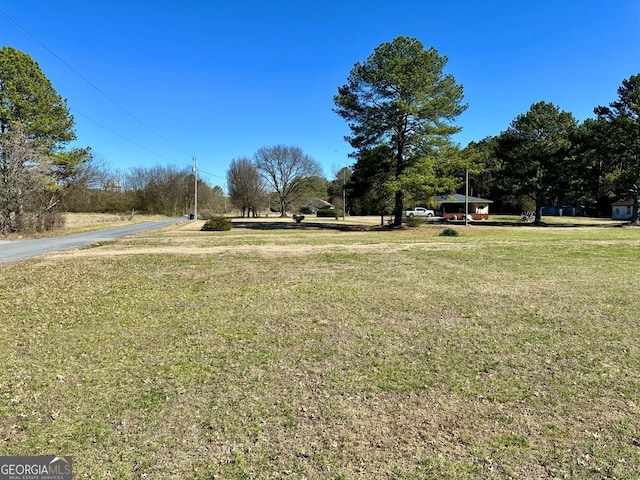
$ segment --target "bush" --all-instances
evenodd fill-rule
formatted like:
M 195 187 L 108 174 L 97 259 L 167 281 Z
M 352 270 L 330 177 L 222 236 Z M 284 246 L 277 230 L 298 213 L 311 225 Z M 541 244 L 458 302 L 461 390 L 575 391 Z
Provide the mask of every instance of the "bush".
M 65 223 L 65 218 L 63 214 L 57 211 L 48 211 L 46 212 L 26 212 L 22 218 L 22 226 L 18 233 L 28 233 L 26 234 L 40 233 L 64 229 Z
M 222 217 L 215 217 L 208 220 L 204 225 L 201 230 L 204 231 L 227 231 L 231 229 L 231 222 L 228 218 Z
M 451 228 L 447 227 L 441 232 L 439 236 L 453 237 L 457 237 L 459 234 L 458 230 Z
M 425 219 L 421 217 L 411 216 L 406 218 L 405 223 L 408 227 L 417 227 L 425 223 Z
M 318 209 L 316 215 L 318 217 L 332 217 L 336 219 L 338 219 L 338 214 L 337 210 L 333 209 Z
M 65 223 L 65 218 L 63 214 L 59 212 L 55 211 L 53 212 L 49 212 L 45 213 L 43 218 L 44 230 L 48 231 L 53 230 L 59 230 L 64 229 Z

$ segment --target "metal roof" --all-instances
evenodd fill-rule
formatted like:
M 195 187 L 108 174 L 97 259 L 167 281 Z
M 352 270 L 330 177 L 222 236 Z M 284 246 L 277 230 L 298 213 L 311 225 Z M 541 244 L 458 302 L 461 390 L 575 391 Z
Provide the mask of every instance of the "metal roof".
M 493 201 L 491 200 L 470 196 L 469 195 L 465 201 L 465 195 L 456 193 L 455 194 L 441 195 L 435 196 L 435 201 L 441 204 L 444 203 L 465 203 L 466 200 L 470 203 L 493 203 Z
M 632 206 L 634 205 L 634 201 L 629 199 L 621 199 L 612 203 L 611 206 Z

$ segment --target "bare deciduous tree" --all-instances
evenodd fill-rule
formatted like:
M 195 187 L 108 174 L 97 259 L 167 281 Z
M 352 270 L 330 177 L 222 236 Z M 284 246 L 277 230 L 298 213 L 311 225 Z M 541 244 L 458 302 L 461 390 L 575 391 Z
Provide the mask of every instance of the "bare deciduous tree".
M 148 168 L 135 167 L 126 172 L 120 171 L 110 172 L 106 170 L 98 171 L 91 183 L 87 182 L 75 191 L 65 202 L 70 211 L 93 211 L 123 213 L 133 210 L 147 213 L 174 216 L 181 216 L 193 211 L 194 201 L 194 175 L 190 168 L 179 168 L 175 166 L 157 166 Z M 203 179 L 198 179 L 198 202 L 200 214 L 205 217 L 224 211 L 224 201 L 223 192 L 220 187 L 212 188 Z
M 280 205 L 281 216 L 285 217 L 287 208 L 298 201 L 301 191 L 302 182 L 309 177 L 322 176 L 322 169 L 316 161 L 304 153 L 299 147 L 291 146 L 276 145 L 271 147 L 261 147 L 253 157 L 256 165 L 264 177 L 277 194 Z
M 263 178 L 254 163 L 246 157 L 232 160 L 227 175 L 227 185 L 228 191 L 231 201 L 241 212 L 242 217 L 249 216 L 257 216 L 259 208 L 264 204 L 266 192 L 266 186 Z
M 25 229 L 27 222 L 27 214 L 30 210 L 35 199 L 40 197 L 47 184 L 44 165 L 47 159 L 41 152 L 37 141 L 28 135 L 21 129 L 16 127 L 0 135 L 0 233 L 7 234 L 21 231 Z

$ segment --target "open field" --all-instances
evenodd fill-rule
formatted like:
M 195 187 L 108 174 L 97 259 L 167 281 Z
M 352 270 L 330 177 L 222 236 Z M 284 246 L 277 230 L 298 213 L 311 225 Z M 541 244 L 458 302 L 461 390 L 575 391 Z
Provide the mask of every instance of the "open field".
M 52 232 L 55 234 L 71 234 L 120 226 L 126 224 L 137 223 L 161 219 L 166 217 L 159 215 L 142 215 L 138 214 L 130 215 L 105 214 L 93 213 L 65 213 L 65 229 L 61 232 Z
M 438 237 L 444 226 L 429 225 L 414 229 L 368 231 L 358 226 L 336 230 L 331 222 L 241 221 L 230 232 L 200 232 L 201 221 L 130 237 L 113 243 L 0 266 L 0 455 L 72 454 L 76 479 L 375 479 L 638 478 L 640 462 L 640 231 L 637 227 L 458 227 L 460 237 Z

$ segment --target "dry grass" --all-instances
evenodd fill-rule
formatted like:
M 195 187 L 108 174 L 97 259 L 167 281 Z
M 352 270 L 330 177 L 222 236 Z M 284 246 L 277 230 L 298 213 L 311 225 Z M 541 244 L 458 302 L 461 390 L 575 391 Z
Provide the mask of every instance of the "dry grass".
M 461 227 L 459 238 L 438 237 L 443 226 L 391 231 L 338 231 L 319 224 L 295 228 L 258 224 L 225 232 L 200 232 L 196 222 L 178 228 L 142 234 L 110 245 L 64 253 L 0 267 L 0 362 L 0 410 L 1 454 L 73 454 L 77 478 L 295 479 L 554 478 L 636 478 L 640 467 L 640 334 L 637 328 L 640 232 L 634 228 L 531 228 Z
M 84 213 L 65 213 L 65 222 L 66 226 L 71 227 L 110 223 L 122 222 L 131 220 L 134 216 L 130 215 L 118 214 L 85 213 Z
M 165 216 L 157 215 L 123 214 L 84 213 L 64 213 L 64 227 L 57 230 L 52 230 L 40 233 L 27 233 L 11 234 L 7 236 L 0 235 L 0 240 L 4 239 L 15 240 L 15 239 L 52 237 L 64 235 L 68 235 L 122 226 L 129 224 L 146 222 L 166 218 Z
M 65 221 L 65 228 L 61 231 L 49 232 L 53 235 L 66 235 L 101 229 L 116 227 L 126 224 L 146 222 L 167 217 L 159 215 L 121 214 L 80 213 L 67 213 L 64 215 Z

